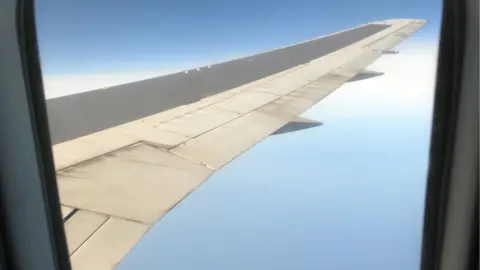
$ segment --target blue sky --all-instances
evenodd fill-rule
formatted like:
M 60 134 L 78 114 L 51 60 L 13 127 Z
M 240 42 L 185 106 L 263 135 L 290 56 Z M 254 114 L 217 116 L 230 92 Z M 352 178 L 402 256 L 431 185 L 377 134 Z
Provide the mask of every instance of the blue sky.
M 145 269 L 211 270 L 216 269 L 367 269 L 371 270 L 396 269 L 418 269 L 431 113 L 436 47 L 440 20 L 441 0 L 383 1 L 379 0 L 297 1 L 91 1 L 67 1 L 37 0 L 37 23 L 43 72 L 47 75 L 100 74 L 163 69 L 222 61 L 247 54 L 280 47 L 368 22 L 390 18 L 425 18 L 430 23 L 400 47 L 401 54 L 384 56 L 369 69 L 386 73 L 382 76 L 347 84 L 303 115 L 324 122 L 323 126 L 294 133 L 270 137 L 219 171 L 155 225 L 119 266 L 118 270 Z
M 222 1 L 216 0 L 196 1 L 163 1 L 153 0 L 95 1 L 91 0 L 71 1 L 37 0 L 37 24 L 42 64 L 44 74 L 85 74 L 125 72 L 133 69 L 140 70 L 160 69 L 165 67 L 219 61 L 299 42 L 308 39 L 372 21 L 389 18 L 411 17 L 429 19 L 432 23 L 427 28 L 426 32 L 438 25 L 440 9 L 440 0 L 426 0 L 422 1 L 410 0 L 368 0 L 358 1 L 346 0 L 326 1 L 304 0 L 289 1 L 281 0 L 262 0 Z

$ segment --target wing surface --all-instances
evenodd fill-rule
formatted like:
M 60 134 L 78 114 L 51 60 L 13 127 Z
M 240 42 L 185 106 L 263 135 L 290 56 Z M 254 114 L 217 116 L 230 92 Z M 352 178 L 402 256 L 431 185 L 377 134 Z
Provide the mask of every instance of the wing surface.
M 216 171 L 270 135 L 292 122 L 308 122 L 298 117 L 304 112 L 361 72 L 384 53 L 391 52 L 393 48 L 423 26 L 427 21 L 411 19 L 396 19 L 371 23 L 367 25 L 383 25 L 382 29 L 330 53 L 270 75 L 208 96 L 197 101 L 156 113 L 55 144 L 53 148 L 57 172 L 57 178 L 67 238 L 73 269 L 113 269 L 154 223 L 179 203 Z M 234 61 L 248 61 L 246 58 Z

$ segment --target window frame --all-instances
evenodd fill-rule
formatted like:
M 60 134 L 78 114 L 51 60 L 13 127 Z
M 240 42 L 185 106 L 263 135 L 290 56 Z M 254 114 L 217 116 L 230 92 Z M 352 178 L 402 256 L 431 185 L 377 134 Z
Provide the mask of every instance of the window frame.
M 0 269 L 71 269 L 62 218 L 47 118 L 46 107 L 36 38 L 34 6 L 33 0 L 0 0 L 0 73 L 0 127 L 0 138 Z M 445 0 L 444 3 L 433 120 L 425 212 L 421 270 L 443 269 L 465 269 L 478 268 L 478 83 L 478 0 Z M 468 151 L 466 146 L 473 147 L 477 151 Z M 465 256 L 457 256 L 460 252 Z

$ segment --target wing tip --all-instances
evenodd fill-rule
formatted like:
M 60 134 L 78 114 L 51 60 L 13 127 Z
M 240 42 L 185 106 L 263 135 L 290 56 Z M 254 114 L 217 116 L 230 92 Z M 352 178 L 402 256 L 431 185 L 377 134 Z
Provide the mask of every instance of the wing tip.
M 420 18 L 390 18 L 388 19 L 371 22 L 370 24 L 382 24 L 393 25 L 401 22 L 408 21 L 416 23 L 427 24 L 428 22 L 428 20 Z

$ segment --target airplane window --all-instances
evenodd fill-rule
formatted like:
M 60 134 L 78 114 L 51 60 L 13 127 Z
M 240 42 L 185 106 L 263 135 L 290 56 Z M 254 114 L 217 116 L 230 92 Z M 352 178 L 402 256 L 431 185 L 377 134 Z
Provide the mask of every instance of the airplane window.
M 51 140 L 66 238 L 73 269 L 388 269 L 419 269 L 424 201 L 442 1 L 416 1 L 266 1 L 56 1 L 36 0 L 36 23 Z

